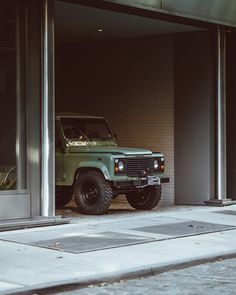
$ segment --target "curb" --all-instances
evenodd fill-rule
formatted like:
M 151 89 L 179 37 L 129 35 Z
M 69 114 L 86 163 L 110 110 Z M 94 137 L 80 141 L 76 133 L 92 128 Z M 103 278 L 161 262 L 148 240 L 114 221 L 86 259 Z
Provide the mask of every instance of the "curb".
M 178 261 L 163 265 L 155 264 L 151 266 L 144 266 L 143 268 L 133 269 L 128 270 L 123 272 L 116 272 L 109 274 L 102 274 L 81 279 L 74 279 L 63 281 L 57 281 L 33 286 L 20 288 L 14 290 L 4 291 L 4 293 L 0 292 L 0 294 L 8 295 L 30 295 L 35 294 L 39 295 L 48 294 L 55 294 L 59 292 L 63 292 L 81 289 L 86 287 L 90 285 L 97 285 L 103 283 L 111 283 L 126 279 L 134 279 L 140 277 L 144 277 L 151 276 L 170 271 L 171 270 L 177 270 L 186 268 L 206 263 L 210 263 L 219 260 L 224 260 L 229 259 L 236 258 L 236 249 L 234 252 L 222 253 L 217 255 L 207 256 L 195 259 Z

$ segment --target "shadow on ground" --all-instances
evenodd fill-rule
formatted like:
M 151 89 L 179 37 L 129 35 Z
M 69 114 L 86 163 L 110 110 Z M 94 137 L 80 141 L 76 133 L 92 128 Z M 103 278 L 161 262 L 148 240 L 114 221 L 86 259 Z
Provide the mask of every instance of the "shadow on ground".
M 118 196 L 120 197 L 115 198 L 112 203 L 107 214 L 109 215 L 122 214 L 134 212 L 138 212 L 136 210 L 131 207 L 123 196 Z M 65 206 L 65 207 L 56 211 L 57 215 L 61 215 L 64 217 L 80 217 L 85 216 L 87 215 L 82 215 L 78 210 L 76 204 L 73 199 Z

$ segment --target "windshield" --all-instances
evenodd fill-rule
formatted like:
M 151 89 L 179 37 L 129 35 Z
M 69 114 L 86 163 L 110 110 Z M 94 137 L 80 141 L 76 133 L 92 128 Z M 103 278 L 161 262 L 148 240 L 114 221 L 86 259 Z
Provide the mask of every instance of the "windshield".
M 95 143 L 97 141 L 103 142 L 108 141 L 115 141 L 109 129 L 105 120 L 97 118 L 60 118 L 61 124 L 65 136 L 68 141 L 68 144 L 73 145 L 82 145 Z

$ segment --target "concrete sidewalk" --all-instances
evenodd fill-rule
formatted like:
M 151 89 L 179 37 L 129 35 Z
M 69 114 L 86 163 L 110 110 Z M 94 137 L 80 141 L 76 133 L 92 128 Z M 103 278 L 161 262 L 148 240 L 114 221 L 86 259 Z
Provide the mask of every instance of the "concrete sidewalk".
M 47 294 L 51 292 L 56 292 L 56 287 L 60 286 L 67 287 L 77 287 L 98 282 L 115 280 L 153 274 L 176 268 L 183 267 L 227 257 L 236 257 L 236 205 L 225 207 L 190 207 L 176 206 L 148 212 L 113 210 L 108 215 L 98 216 L 84 216 L 73 214 L 71 224 L 4 232 L 0 233 L 0 294 L 34 294 Z

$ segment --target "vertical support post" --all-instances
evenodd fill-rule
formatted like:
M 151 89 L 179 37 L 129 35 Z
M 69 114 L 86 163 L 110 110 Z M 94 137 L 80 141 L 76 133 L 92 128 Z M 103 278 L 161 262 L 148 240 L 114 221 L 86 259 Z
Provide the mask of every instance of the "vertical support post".
M 16 59 L 16 100 L 17 98 L 16 107 L 16 157 L 17 165 L 16 163 L 17 179 L 17 190 L 20 191 L 26 189 L 26 138 L 25 119 L 24 110 L 26 109 L 25 100 L 25 77 L 24 68 L 22 71 L 22 64 L 25 64 L 25 5 L 21 3 L 17 2 L 17 20 L 16 43 L 17 48 Z
M 218 27 L 217 32 L 217 65 L 216 72 L 217 70 L 216 80 L 217 85 L 216 100 L 216 193 L 216 200 L 222 200 L 226 199 L 226 67 L 226 34 L 224 29 Z
M 41 108 L 40 104 L 41 102 L 41 62 L 40 58 L 41 52 L 41 3 L 36 0 L 34 1 L 26 1 L 26 55 L 26 118 L 27 158 L 27 187 L 30 193 L 30 199 L 31 217 L 40 216 L 41 212 L 41 148 L 41 116 L 40 112 Z
M 215 144 L 216 148 L 215 153 L 215 199 L 206 202 L 207 204 L 212 205 L 220 206 L 229 205 L 235 202 L 230 200 L 232 199 L 227 199 L 226 174 L 226 33 L 224 28 L 218 27 L 216 33 L 216 72 L 215 76 L 216 94 L 215 122 Z
M 16 105 L 16 151 L 17 181 L 17 190 L 21 190 L 22 189 L 22 185 L 24 172 L 22 168 L 22 161 L 24 164 L 24 155 L 22 152 L 22 113 L 23 115 L 22 108 L 21 83 L 20 82 L 21 72 L 20 63 L 21 65 L 20 54 L 21 47 L 20 44 L 20 37 L 21 39 L 20 32 L 20 6 L 18 2 L 17 3 L 17 8 L 16 12 L 17 20 L 16 43 L 17 48 L 16 53 L 16 100 L 17 98 Z
M 42 141 L 42 153 L 41 158 L 42 162 L 41 177 L 41 216 L 55 216 L 55 171 L 54 133 L 54 118 L 55 114 L 54 105 L 54 0 L 43 0 L 42 3 L 42 64 L 42 112 L 41 119 Z

